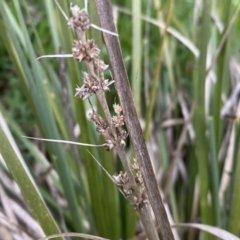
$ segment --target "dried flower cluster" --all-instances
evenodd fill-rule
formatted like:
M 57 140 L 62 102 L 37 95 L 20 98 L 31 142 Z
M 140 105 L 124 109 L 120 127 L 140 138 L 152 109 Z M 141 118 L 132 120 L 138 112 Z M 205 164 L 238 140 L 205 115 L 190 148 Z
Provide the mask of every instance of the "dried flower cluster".
M 117 127 L 114 125 L 113 124 L 114 129 L 109 125 L 107 121 L 103 120 L 101 116 L 93 110 L 92 111 L 89 115 L 89 119 L 95 123 L 96 127 L 96 131 L 102 135 L 105 139 L 106 140 L 105 149 L 109 151 L 110 150 L 115 146 L 118 144 L 123 147 L 125 146 L 125 140 L 128 135 L 127 132 L 119 127 Z M 122 123 L 121 126 L 123 125 Z
M 88 98 L 97 92 L 100 88 L 100 87 L 105 91 L 109 90 L 108 86 L 112 84 L 114 82 L 113 80 L 109 82 L 109 80 L 105 80 L 101 82 L 101 85 L 99 85 L 99 81 L 94 76 L 87 74 L 89 73 L 83 72 L 83 75 L 84 83 L 82 87 L 76 87 L 76 91 L 75 96 L 77 96 L 83 99 L 84 100 Z
M 74 42 L 72 50 L 73 58 L 79 62 L 83 62 L 87 65 L 88 73 L 83 71 L 83 85 L 80 87 L 76 87 L 76 91 L 75 95 L 83 100 L 88 99 L 95 94 L 103 107 L 107 120 L 104 120 L 93 108 L 89 116 L 89 120 L 93 121 L 96 127 L 96 131 L 104 137 L 105 141 L 105 149 L 110 150 L 116 147 L 117 151 L 121 151 L 126 155 L 124 148 L 125 146 L 125 140 L 129 134 L 123 129 L 124 123 L 124 117 L 122 113 L 122 107 L 118 104 L 114 104 L 113 108 L 116 115 L 111 117 L 108 107 L 104 105 L 105 103 L 100 96 L 104 96 L 104 92 L 109 90 L 109 85 L 113 84 L 115 80 L 108 80 L 104 78 L 104 71 L 109 67 L 100 58 L 100 50 L 93 39 L 87 41 L 85 32 L 90 28 L 90 21 L 88 15 L 85 10 L 81 10 L 77 5 L 71 8 L 73 17 L 69 21 L 69 25 L 76 33 L 78 37 Z M 142 176 L 140 170 L 139 165 L 135 159 L 131 169 L 130 163 L 125 164 L 125 173 L 121 172 L 116 176 L 112 176 L 117 186 L 121 186 L 126 197 L 131 198 L 131 202 L 136 210 L 142 210 L 147 203 L 147 197 Z M 136 173 L 132 174 L 132 169 Z M 123 155 L 118 152 L 119 156 Z
M 99 57 L 100 51 L 100 49 L 98 49 L 97 45 L 96 45 L 94 40 L 88 40 L 85 42 L 83 42 L 79 40 L 75 40 L 74 43 L 72 50 L 73 56 L 77 61 L 81 62 L 82 60 L 90 62 Z
M 76 6 L 71 8 L 73 17 L 69 21 L 70 27 L 74 29 L 78 34 L 79 40 L 75 40 L 73 46 L 72 51 L 74 59 L 80 62 L 84 61 L 90 73 L 83 72 L 84 84 L 80 87 L 76 87 L 76 91 L 75 95 L 83 99 L 83 100 L 87 99 L 91 96 L 99 91 L 103 92 L 109 90 L 109 86 L 115 81 L 112 80 L 110 81 L 104 78 L 103 72 L 109 67 L 100 59 L 100 50 L 97 46 L 94 40 L 86 40 L 85 31 L 90 27 L 90 21 L 87 13 L 83 10 Z M 89 119 L 95 123 L 97 132 L 104 136 L 106 142 L 105 146 L 106 150 L 110 150 L 119 143 L 121 146 L 125 146 L 125 139 L 127 135 L 126 131 L 121 129 L 124 124 L 124 119 L 121 114 L 122 108 L 118 105 L 114 105 L 116 109 L 115 111 L 117 115 L 112 118 L 112 123 L 106 121 L 102 119 L 102 117 L 93 110 L 89 117 Z
M 115 181 L 115 182 L 118 186 L 122 186 L 123 190 L 124 193 L 127 197 L 132 195 L 133 194 L 133 190 L 129 182 L 129 179 L 126 172 L 124 173 L 121 171 L 118 176 L 113 176 L 113 178 Z
M 148 202 L 148 200 L 144 183 L 141 171 L 138 163 L 136 159 L 133 160 L 132 168 L 135 173 L 135 180 L 138 185 L 139 185 L 140 197 L 136 198 L 135 196 L 134 199 L 134 204 L 133 204 L 135 209 L 139 209 L 141 210 Z
M 81 10 L 76 4 L 75 6 L 71 7 L 72 16 L 69 20 L 68 24 L 76 33 L 85 34 L 86 30 L 88 30 L 90 26 L 90 20 L 88 15 L 84 9 Z
M 134 159 L 134 161 L 132 165 L 132 168 L 135 173 L 135 181 L 138 187 L 138 196 L 136 196 L 136 194 L 132 188 L 130 182 L 129 184 L 129 179 L 127 174 L 126 172 L 124 173 L 121 171 L 119 175 L 115 176 L 113 176 L 114 182 L 115 180 L 116 185 L 121 186 L 126 197 L 130 198 L 131 196 L 132 200 L 132 202 L 131 200 L 133 206 L 136 210 L 140 210 L 144 208 L 148 203 L 148 199 L 145 188 L 144 183 L 140 169 L 139 165 L 136 159 Z
M 74 41 L 72 50 L 73 58 L 80 62 L 83 61 L 85 62 L 89 70 L 89 74 L 83 72 L 84 83 L 82 87 L 77 87 L 75 96 L 78 96 L 84 100 L 88 98 L 92 95 L 96 93 L 100 88 L 104 91 L 109 90 L 108 86 L 115 82 L 112 79 L 111 81 L 104 79 L 103 72 L 109 67 L 103 61 L 99 59 L 100 54 L 100 50 L 93 39 L 86 40 L 86 36 L 85 32 L 90 28 L 90 22 L 89 17 L 85 10 L 81 10 L 77 5 L 71 8 L 73 17 L 69 19 L 68 25 L 76 32 L 79 39 Z

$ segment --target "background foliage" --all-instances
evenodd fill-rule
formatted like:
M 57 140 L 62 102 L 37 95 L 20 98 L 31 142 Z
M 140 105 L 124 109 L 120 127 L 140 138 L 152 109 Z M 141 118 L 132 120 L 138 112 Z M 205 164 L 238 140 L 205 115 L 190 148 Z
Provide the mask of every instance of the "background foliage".
M 185 222 L 200 222 L 219 227 L 239 236 L 240 211 L 238 194 L 240 186 L 239 117 L 238 95 L 240 87 L 239 41 L 240 31 L 239 1 L 229 0 L 194 1 L 190 0 L 175 1 L 173 7 L 169 9 L 169 1 L 118 1 L 113 2 L 114 13 L 126 67 L 131 80 L 134 100 L 140 118 L 149 129 L 144 128 L 149 150 L 160 186 L 174 223 Z M 121 196 L 114 185 L 94 161 L 88 150 L 96 157 L 110 174 L 117 174 L 122 168 L 113 153 L 100 148 L 92 148 L 27 140 L 23 135 L 37 137 L 68 140 L 96 144 L 102 144 L 104 140 L 97 135 L 92 124 L 88 122 L 86 115 L 89 104 L 73 97 L 76 85 L 81 86 L 84 67 L 73 60 L 45 59 L 35 61 L 38 56 L 62 52 L 71 54 L 72 42 L 74 37 L 64 18 L 52 0 L 38 1 L 4 1 L 0 1 L 0 95 L 1 99 L 0 106 L 0 151 L 2 158 L 0 165 L 1 198 L 0 203 L 0 233 L 22 236 L 22 239 L 35 239 L 41 235 L 41 230 L 33 230 L 36 223 L 33 218 L 25 222 L 23 217 L 18 216 L 14 207 L 8 206 L 19 206 L 29 216 L 29 207 L 45 234 L 53 234 L 59 231 L 88 233 L 112 239 L 129 239 L 141 231 L 134 210 Z M 91 28 L 88 38 L 94 38 L 107 64 L 109 59 L 100 32 Z M 198 231 L 191 229 L 179 229 L 176 233 L 176 239 L 199 239 L 200 235 Z M 98 26 L 98 21 L 94 1 L 89 1 L 88 9 L 91 21 Z M 115 90 L 112 86 L 107 96 L 109 106 L 118 101 Z M 59 0 L 60 4 L 69 17 L 69 1 Z M 164 28 L 161 24 L 166 22 L 167 14 L 170 18 L 168 33 L 164 35 Z M 6 222 L 16 223 L 18 227 L 12 230 L 6 227 Z M 21 189 L 22 197 L 14 186 L 13 177 Z M 152 85 L 156 80 L 156 95 L 153 94 Z M 83 1 L 73 1 L 81 7 L 85 6 Z M 153 113 L 149 112 L 151 100 L 154 104 Z M 209 235 L 205 234 L 203 239 L 214 239 Z M 160 51 L 164 39 L 163 53 Z M 93 98 L 94 105 L 98 106 L 97 101 Z M 212 18 L 207 22 L 209 13 Z M 76 125 L 80 127 L 79 135 Z M 129 144 L 129 156 L 131 151 Z

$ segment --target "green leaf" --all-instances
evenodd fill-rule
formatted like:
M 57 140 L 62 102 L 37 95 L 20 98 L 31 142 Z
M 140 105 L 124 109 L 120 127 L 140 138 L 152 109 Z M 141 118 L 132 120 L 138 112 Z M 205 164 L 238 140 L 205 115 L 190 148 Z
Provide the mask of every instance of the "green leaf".
M 15 144 L 3 118 L 0 112 L 0 141 L 1 143 L 0 148 L 0 152 L 8 168 L 14 179 L 18 185 L 24 198 L 31 210 L 37 220 L 45 233 L 47 235 L 55 234 L 60 232 L 56 224 L 42 198 L 39 193 L 38 189 L 31 176 L 28 169 L 27 169 L 19 152 L 17 152 L 16 144 Z

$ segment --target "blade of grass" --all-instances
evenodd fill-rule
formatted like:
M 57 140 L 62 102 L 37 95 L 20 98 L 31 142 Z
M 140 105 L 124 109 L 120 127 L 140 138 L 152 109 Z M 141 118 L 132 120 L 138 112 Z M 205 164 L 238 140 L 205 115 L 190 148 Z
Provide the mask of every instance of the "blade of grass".
M 205 231 L 217 237 L 218 238 L 225 240 L 227 239 L 230 240 L 239 240 L 239 238 L 228 232 L 219 228 L 203 224 L 191 223 L 187 224 L 176 224 L 172 227 L 187 227 L 201 229 L 199 230 Z
M 44 3 L 46 11 L 46 13 L 48 20 L 50 31 L 52 38 L 52 45 L 54 46 L 55 52 L 58 52 L 60 47 L 59 35 L 57 30 L 57 22 L 55 21 L 54 14 L 54 5 L 55 5 L 52 0 L 45 0 Z
M 211 64 L 208 69 L 207 74 L 213 66 L 215 61 L 217 60 L 218 65 L 217 78 L 216 85 L 214 91 L 213 110 L 214 122 L 216 138 L 217 147 L 219 147 L 220 143 L 221 135 L 221 120 L 220 116 L 221 108 L 221 97 L 224 89 L 224 91 L 228 90 L 223 88 L 225 84 L 230 82 L 229 79 L 229 73 L 228 68 L 229 64 L 231 43 L 229 38 L 228 37 L 233 24 L 231 19 L 230 18 L 232 10 L 232 5 L 230 0 L 229 2 L 225 2 L 225 9 L 224 11 L 226 20 L 225 21 L 227 25 L 226 30 L 225 30 L 220 44 L 212 60 Z M 240 10 L 240 4 L 239 7 L 236 11 L 235 16 L 236 17 L 237 16 Z
M 231 197 L 231 205 L 229 223 L 228 230 L 232 233 L 236 235 L 240 234 L 239 233 L 239 228 L 240 220 L 239 222 L 240 210 L 240 203 L 239 205 L 240 199 L 240 193 L 239 195 L 240 187 L 240 146 L 239 142 L 240 136 L 240 121 L 238 118 L 235 122 L 236 135 L 235 148 L 234 165 L 232 169 L 233 169 L 233 175 L 231 181 L 232 192 Z
M 141 27 L 141 7 L 142 1 L 140 0 L 134 0 L 136 1 L 132 1 L 132 86 L 134 98 L 137 113 L 140 117 L 141 103 L 141 71 L 141 60 L 142 50 L 141 52 L 142 47 L 142 43 L 141 38 L 142 40 Z
M 7 166 L 13 177 L 17 183 L 25 200 L 44 231 L 47 235 L 59 233 L 60 232 L 55 222 L 45 204 L 42 199 L 36 186 L 33 182 L 33 180 L 29 173 L 25 168 L 22 163 L 13 147 L 11 142 L 13 141 L 11 136 L 6 124 L 4 121 L 3 117 L 0 112 L 0 139 L 1 143 L 0 148 L 0 152 Z
M 154 108 L 154 104 L 156 100 L 158 86 L 159 80 L 161 73 L 161 68 L 164 49 L 165 45 L 164 45 L 166 37 L 167 37 L 167 28 L 170 22 L 172 11 L 174 4 L 174 0 L 171 0 L 169 6 L 166 23 L 166 25 L 162 35 L 162 39 L 159 47 L 158 58 L 155 69 L 153 80 L 152 87 L 151 86 L 150 100 L 146 116 L 146 124 L 144 130 L 144 136 L 147 141 L 149 137 L 150 126 L 150 123 L 152 119 L 153 110 Z
M 209 118 L 208 120 L 209 132 L 209 143 L 211 156 L 210 163 L 210 179 L 212 187 L 212 199 L 213 204 L 212 204 L 214 215 L 214 225 L 221 227 L 220 217 L 220 213 L 219 208 L 220 210 L 219 203 L 219 179 L 218 160 L 217 155 L 215 135 L 214 129 L 214 122 L 212 118 Z
M 207 196 L 209 183 L 208 176 L 208 156 L 207 152 L 208 152 L 206 137 L 206 128 L 205 105 L 205 89 L 206 69 L 206 65 L 207 49 L 209 40 L 210 32 L 210 19 L 211 1 L 205 0 L 203 2 L 203 8 L 201 18 L 201 25 L 198 34 L 198 44 L 200 52 L 200 56 L 196 63 L 194 75 L 195 79 L 194 86 L 194 93 L 196 104 L 196 109 L 194 119 L 196 134 L 197 143 L 196 144 L 196 155 L 198 166 L 198 172 L 200 179 L 200 201 L 201 219 L 202 223 L 207 224 L 211 224 L 211 220 L 212 218 Z M 208 234 L 204 234 L 204 239 L 211 239 L 212 237 Z

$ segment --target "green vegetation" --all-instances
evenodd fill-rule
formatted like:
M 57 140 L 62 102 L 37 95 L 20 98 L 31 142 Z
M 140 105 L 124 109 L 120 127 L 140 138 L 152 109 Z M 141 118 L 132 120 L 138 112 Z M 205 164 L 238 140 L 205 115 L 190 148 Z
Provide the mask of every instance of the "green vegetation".
M 144 123 L 143 131 L 147 140 L 149 152 L 163 197 L 171 215 L 171 223 L 201 223 L 220 228 L 240 237 L 240 180 L 239 110 L 240 72 L 239 40 L 240 32 L 240 1 L 229 0 L 135 1 L 112 0 L 115 18 L 124 60 L 132 89 L 134 101 L 140 121 Z M 84 233 L 111 239 L 130 239 L 145 230 L 137 227 L 138 221 L 135 210 L 121 194 L 116 186 L 95 161 L 92 154 L 110 175 L 118 175 L 123 169 L 121 163 L 115 153 L 100 147 L 88 147 L 26 139 L 24 136 L 73 141 L 98 145 L 104 143 L 104 139 L 96 132 L 94 124 L 88 120 L 87 113 L 91 106 L 88 100 L 83 101 L 75 96 L 75 88 L 83 84 L 83 72 L 87 67 L 71 58 L 48 58 L 36 60 L 39 56 L 64 53 L 72 54 L 73 39 L 76 39 L 66 20 L 53 0 L 34 1 L 28 0 L 1 0 L 0 8 L 0 158 L 0 239 L 2 226 L 7 234 L 13 234 L 12 230 L 4 225 L 2 220 L 19 225 L 17 234 L 24 239 L 24 232 L 33 240 L 41 237 L 41 230 L 34 230 L 35 220 L 17 216 L 13 206 L 17 205 L 26 210 L 28 207 L 46 235 L 68 232 Z M 173 228 L 175 239 L 215 239 L 211 234 L 195 229 L 193 225 L 188 228 Z M 94 39 L 101 51 L 101 59 L 110 65 L 106 48 L 100 31 L 90 27 L 87 37 Z M 106 99 L 112 115 L 114 115 L 113 104 L 119 102 L 116 90 L 111 84 L 110 92 L 106 92 Z M 97 11 L 94 1 L 89 1 L 88 9 L 91 22 L 99 26 Z M 70 1 L 58 0 L 59 4 L 70 18 Z M 91 103 L 102 117 L 104 114 L 95 96 L 91 96 Z M 126 150 L 129 156 L 134 156 L 130 140 L 127 143 Z M 112 79 L 111 68 L 105 72 L 105 79 Z M 25 200 L 20 196 L 19 192 L 14 186 L 13 180 L 17 183 Z M 83 8 L 85 2 L 78 0 L 73 2 Z

